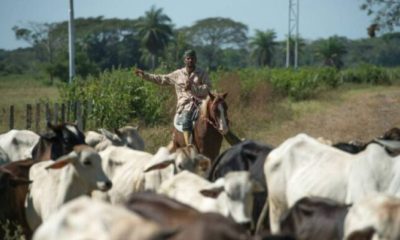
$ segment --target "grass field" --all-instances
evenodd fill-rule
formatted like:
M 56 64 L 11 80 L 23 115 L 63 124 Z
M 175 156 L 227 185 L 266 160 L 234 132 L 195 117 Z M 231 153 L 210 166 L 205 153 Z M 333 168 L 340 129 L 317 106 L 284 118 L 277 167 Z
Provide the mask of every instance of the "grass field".
M 11 105 L 13 105 L 15 110 L 15 123 L 14 127 L 20 129 L 26 127 L 26 104 L 35 104 L 41 102 L 52 102 L 57 101 L 59 96 L 57 87 L 53 86 L 48 86 L 45 82 L 33 79 L 28 76 L 8 76 L 6 77 L 0 77 L 0 131 L 3 132 L 8 130 L 9 122 L 9 111 Z

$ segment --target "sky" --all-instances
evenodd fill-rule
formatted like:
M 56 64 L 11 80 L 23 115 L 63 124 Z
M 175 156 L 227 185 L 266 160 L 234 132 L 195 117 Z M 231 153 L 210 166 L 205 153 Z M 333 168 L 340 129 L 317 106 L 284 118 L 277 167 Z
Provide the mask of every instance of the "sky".
M 164 13 L 170 17 L 175 27 L 192 26 L 197 20 L 213 17 L 222 17 L 246 24 L 249 29 L 248 36 L 252 36 L 255 30 L 275 30 L 278 40 L 283 40 L 288 32 L 288 18 L 289 0 L 164 0 L 74 0 L 74 12 L 75 18 L 85 18 L 102 16 L 106 18 L 135 19 L 145 14 L 151 7 L 162 8 Z M 371 24 L 372 18 L 359 8 L 364 0 L 299 0 L 299 33 L 302 38 L 313 40 L 329 37 L 335 35 L 343 36 L 352 39 L 367 38 L 366 28 Z M 22 40 L 16 40 L 12 26 L 27 27 L 31 23 L 50 23 L 68 21 L 69 17 L 69 0 L 0 0 L 0 49 L 10 50 L 30 46 Z

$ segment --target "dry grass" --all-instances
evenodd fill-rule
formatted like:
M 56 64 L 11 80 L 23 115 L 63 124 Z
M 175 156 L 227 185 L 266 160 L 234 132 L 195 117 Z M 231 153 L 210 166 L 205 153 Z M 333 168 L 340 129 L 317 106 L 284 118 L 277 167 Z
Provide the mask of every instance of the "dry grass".
M 255 89 L 246 100 L 241 102 L 239 96 L 240 85 L 232 79 L 227 86 L 229 94 L 227 101 L 229 106 L 229 116 L 233 131 L 243 138 L 255 140 L 277 146 L 286 139 L 300 133 L 306 133 L 314 137 L 323 137 L 334 142 L 355 140 L 366 141 L 380 135 L 391 127 L 400 127 L 400 86 L 387 86 L 383 87 L 365 86 L 347 86 L 333 91 L 322 93 L 317 100 L 297 102 L 292 102 L 286 99 L 274 98 L 266 85 Z M 142 134 L 148 145 L 148 151 L 154 151 L 159 145 L 165 145 L 169 142 L 171 129 L 169 126 L 159 126 L 155 128 L 142 129 Z M 222 149 L 229 147 L 225 141 Z
M 261 129 L 257 132 L 249 131 L 248 138 L 275 145 L 279 144 L 286 139 L 299 133 L 303 132 L 315 137 L 322 137 L 332 140 L 333 142 L 354 140 L 367 141 L 381 134 L 388 129 L 396 126 L 400 127 L 400 108 L 397 107 L 400 103 L 400 86 L 392 86 L 390 87 L 358 87 L 356 90 L 352 89 L 342 89 L 336 92 L 331 92 L 318 101 L 310 101 L 295 103 L 286 102 L 282 103 L 284 111 L 292 115 L 286 119 L 282 118 L 279 120 L 275 119 L 269 124 L 267 128 Z

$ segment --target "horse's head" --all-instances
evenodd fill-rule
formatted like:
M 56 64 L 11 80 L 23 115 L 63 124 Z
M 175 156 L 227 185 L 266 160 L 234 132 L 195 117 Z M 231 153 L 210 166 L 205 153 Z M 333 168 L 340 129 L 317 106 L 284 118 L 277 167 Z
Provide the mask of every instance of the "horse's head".
M 225 99 L 227 95 L 227 93 L 221 94 L 217 94 L 209 93 L 207 108 L 208 116 L 209 123 L 215 127 L 222 135 L 225 135 L 229 130 L 229 122 L 227 114 L 227 111 L 228 107 L 225 101 Z

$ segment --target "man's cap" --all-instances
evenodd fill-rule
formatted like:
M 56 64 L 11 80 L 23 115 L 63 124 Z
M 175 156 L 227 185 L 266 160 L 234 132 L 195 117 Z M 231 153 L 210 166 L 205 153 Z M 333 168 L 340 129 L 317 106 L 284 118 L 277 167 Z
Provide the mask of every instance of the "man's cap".
M 192 57 L 196 58 L 196 52 L 194 50 L 190 49 L 188 51 L 187 49 L 184 53 L 184 57 L 186 58 L 187 57 Z

